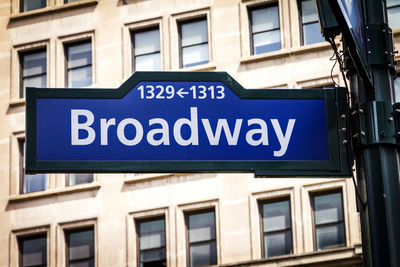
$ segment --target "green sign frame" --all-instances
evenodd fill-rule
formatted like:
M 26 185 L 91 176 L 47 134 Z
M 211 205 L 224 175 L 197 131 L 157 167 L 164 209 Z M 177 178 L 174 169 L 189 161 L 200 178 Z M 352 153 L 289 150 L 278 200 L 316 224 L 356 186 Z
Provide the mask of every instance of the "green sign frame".
M 245 89 L 229 75 L 224 72 L 136 72 L 117 89 L 65 89 L 43 88 L 27 88 L 26 95 L 26 140 L 27 144 L 26 159 L 26 173 L 63 173 L 67 172 L 82 173 L 124 173 L 128 172 L 149 173 L 183 173 L 206 172 L 254 172 L 256 176 L 267 176 L 271 177 L 284 176 L 298 177 L 311 176 L 328 176 L 333 177 L 350 176 L 351 172 L 347 150 L 346 134 L 340 130 L 345 127 L 345 121 L 340 117 L 347 116 L 347 93 L 345 88 L 309 89 Z M 329 161 L 211 161 L 68 161 L 41 161 L 36 159 L 36 121 L 37 115 L 36 104 L 38 99 L 45 98 L 88 99 L 113 99 L 122 98 L 132 90 L 138 83 L 143 81 L 162 82 L 174 82 L 178 81 L 195 82 L 222 82 L 238 96 L 243 99 L 324 99 L 326 104 L 326 117 L 328 133 Z

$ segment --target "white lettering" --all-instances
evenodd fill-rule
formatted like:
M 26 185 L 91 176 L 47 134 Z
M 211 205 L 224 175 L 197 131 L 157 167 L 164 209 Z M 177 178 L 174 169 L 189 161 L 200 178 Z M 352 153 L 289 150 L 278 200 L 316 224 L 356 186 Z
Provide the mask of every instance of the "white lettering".
M 127 118 L 127 119 L 122 120 L 119 124 L 117 128 L 117 134 L 119 141 L 125 145 L 129 146 L 133 146 L 138 144 L 142 139 L 143 135 L 143 128 L 139 121 L 135 119 L 131 118 Z M 128 124 L 132 124 L 135 128 L 136 130 L 136 134 L 134 138 L 130 140 L 126 138 L 125 133 L 125 128 Z
M 257 124 L 261 127 L 258 129 L 253 129 L 248 131 L 246 135 L 246 140 L 249 144 L 253 146 L 257 146 L 261 144 L 265 146 L 269 145 L 268 144 L 268 138 L 267 125 L 265 121 L 261 119 L 252 119 L 248 120 L 248 126 L 255 124 Z M 260 134 L 260 138 L 256 140 L 252 137 L 256 134 Z
M 74 145 L 88 145 L 92 143 L 95 139 L 95 133 L 94 129 L 90 127 L 93 124 L 94 120 L 94 116 L 92 112 L 88 110 L 80 109 L 72 109 L 71 112 L 71 144 Z M 87 132 L 88 136 L 86 138 L 80 139 L 79 138 L 79 130 L 83 130 Z M 79 123 L 79 116 L 85 116 L 87 121 L 83 123 Z
M 199 144 L 198 133 L 198 125 L 197 108 L 195 107 L 191 107 L 190 110 L 191 116 L 190 120 L 185 118 L 178 119 L 175 123 L 174 126 L 173 131 L 176 142 L 180 145 L 184 146 L 193 145 L 197 145 Z M 190 137 L 186 140 L 182 137 L 181 133 L 181 129 L 184 124 L 188 125 L 190 127 L 191 133 Z
M 154 118 L 156 119 L 151 119 L 149 122 L 149 126 L 150 126 L 154 124 L 159 124 L 161 125 L 161 129 L 153 129 L 148 132 L 147 136 L 147 140 L 150 145 L 157 146 L 162 144 L 164 145 L 168 145 L 170 144 L 169 137 L 169 127 L 167 121 L 163 119 L 159 118 Z M 162 134 L 162 136 L 159 140 L 155 140 L 154 136 L 157 134 Z
M 234 131 L 233 135 L 232 135 L 228 124 L 226 119 L 218 119 L 217 126 L 215 132 L 215 134 L 213 133 L 208 119 L 202 119 L 202 122 L 208 138 L 210 145 L 219 145 L 220 138 L 222 129 L 224 130 L 226 138 L 227 138 L 228 145 L 232 146 L 237 144 L 238 139 L 242 122 L 244 120 L 240 119 L 237 119 L 235 123 Z
M 284 136 L 278 120 L 276 119 L 271 119 L 272 124 L 279 141 L 281 148 L 279 151 L 274 151 L 274 155 L 275 157 L 279 157 L 283 156 L 286 152 L 288 147 L 291 136 L 294 126 L 296 119 L 289 119 L 288 126 L 287 126 L 285 135 Z
M 108 120 L 103 118 L 101 119 L 100 120 L 100 128 L 101 144 L 102 146 L 107 145 L 108 145 L 108 128 L 111 126 L 116 124 L 115 118 L 112 118 Z

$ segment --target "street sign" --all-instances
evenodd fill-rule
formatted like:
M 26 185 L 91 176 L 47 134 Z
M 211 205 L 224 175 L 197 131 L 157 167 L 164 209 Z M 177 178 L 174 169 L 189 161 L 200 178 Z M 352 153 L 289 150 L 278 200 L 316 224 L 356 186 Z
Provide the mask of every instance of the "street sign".
M 170 172 L 231 171 L 254 172 L 258 175 L 282 175 L 289 176 L 312 175 L 327 175 L 334 176 L 349 175 L 346 148 L 342 143 L 345 137 L 338 129 L 344 127 L 339 115 L 346 113 L 346 97 L 344 89 L 271 90 L 246 90 L 227 74 L 222 72 L 137 72 L 117 89 L 49 89 L 27 88 L 27 150 L 26 169 L 28 173 L 47 172 Z
M 363 6 L 361 0 L 334 0 L 329 2 L 340 25 L 343 33 L 346 37 L 347 45 L 356 68 L 365 83 L 369 83 L 372 87 L 372 79 L 369 68 L 368 61 L 367 41 L 365 29 L 364 14 Z

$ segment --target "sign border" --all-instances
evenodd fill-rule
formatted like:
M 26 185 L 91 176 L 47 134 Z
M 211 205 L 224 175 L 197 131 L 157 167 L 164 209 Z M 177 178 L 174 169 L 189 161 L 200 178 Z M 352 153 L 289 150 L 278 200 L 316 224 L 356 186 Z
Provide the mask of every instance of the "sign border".
M 345 126 L 343 121 L 339 119 L 339 114 L 346 114 L 347 107 L 346 88 L 310 89 L 245 89 L 226 72 L 136 72 L 117 89 L 99 89 L 81 88 L 71 89 L 41 88 L 27 87 L 26 92 L 26 173 L 38 173 L 42 172 L 57 173 L 69 172 L 94 173 L 122 173 L 126 172 L 153 173 L 167 172 L 171 173 L 216 172 L 254 172 L 256 176 L 350 176 L 350 170 L 347 149 L 342 143 L 347 137 L 338 130 Z M 97 99 L 120 99 L 130 92 L 138 82 L 153 82 L 161 81 L 166 82 L 222 82 L 242 99 L 324 99 L 326 104 L 326 110 L 328 134 L 329 161 L 210 161 L 40 161 L 36 159 L 36 100 L 40 98 Z

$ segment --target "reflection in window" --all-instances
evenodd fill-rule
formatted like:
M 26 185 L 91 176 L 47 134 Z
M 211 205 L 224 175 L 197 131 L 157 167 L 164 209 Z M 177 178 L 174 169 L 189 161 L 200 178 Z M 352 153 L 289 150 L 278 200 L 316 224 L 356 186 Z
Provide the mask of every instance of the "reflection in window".
M 394 81 L 395 98 L 395 102 L 400 102 L 400 73 L 397 73 L 397 76 Z
M 164 218 L 153 218 L 149 220 L 139 221 L 137 224 L 137 228 L 139 239 L 138 238 L 139 246 L 139 267 L 159 267 L 166 266 L 166 249 L 165 226 L 165 222 Z
M 263 203 L 261 206 L 262 219 L 263 239 L 264 257 L 269 257 L 288 254 L 292 254 L 292 235 L 291 226 L 290 205 L 289 200 L 280 200 L 278 201 Z
M 68 174 L 67 179 L 67 185 L 70 186 L 87 183 L 89 183 L 93 182 L 93 174 L 89 173 L 84 173 L 80 174 Z
M 400 0 L 386 0 L 387 6 L 388 21 L 389 27 L 391 27 L 393 29 L 400 29 Z
M 134 55 L 133 61 L 134 63 L 134 71 L 156 71 L 161 70 L 160 40 L 160 34 L 158 28 L 148 29 L 132 33 L 132 40 Z
M 217 264 L 216 237 L 215 218 L 215 214 L 213 210 L 212 211 L 208 210 L 209 211 L 204 211 L 192 213 L 187 214 L 188 245 L 189 255 L 189 266 L 191 267 L 212 265 Z
M 249 9 L 251 28 L 252 54 L 259 54 L 273 51 L 281 49 L 280 29 L 279 16 L 279 12 L 278 5 L 266 6 L 253 8 Z
M 343 213 L 342 192 L 334 192 L 336 193 L 322 194 L 313 196 L 314 219 L 315 229 L 315 234 L 316 246 L 317 250 L 327 249 L 336 247 L 345 246 L 345 239 L 344 218 Z
M 24 267 L 43 267 L 47 266 L 47 242 L 45 234 L 26 237 L 19 237 L 18 240 L 19 251 L 20 255 L 19 260 L 19 266 Z
M 46 0 L 21 0 L 20 3 L 20 12 L 25 12 L 29 11 L 46 7 Z
M 25 98 L 25 87 L 46 87 L 47 73 L 46 53 L 46 49 L 41 49 L 33 51 L 26 52 L 20 53 L 21 74 L 20 98 Z
M 67 253 L 66 252 L 67 258 L 67 266 L 74 267 L 84 266 L 87 267 L 94 267 L 94 237 L 93 228 L 88 229 L 82 229 L 67 231 L 65 233 Z
M 308 45 L 316 43 L 323 42 L 324 39 L 321 33 L 320 28 L 316 6 L 315 0 L 304 0 L 300 2 L 301 25 L 302 41 L 302 45 Z
M 90 40 L 82 42 L 69 44 L 66 45 L 66 55 L 67 83 L 68 87 L 72 88 L 76 88 L 88 86 L 92 84 L 92 45 Z
M 23 193 L 27 193 L 39 191 L 42 191 L 46 189 L 46 175 L 44 174 L 25 174 L 25 160 L 26 162 L 25 154 L 26 148 L 25 141 L 23 140 L 19 140 L 20 164 L 20 192 Z
M 207 26 L 207 19 L 200 19 L 202 20 L 187 21 L 179 23 L 179 27 L 181 46 L 181 67 L 189 67 L 209 63 L 208 33 Z

